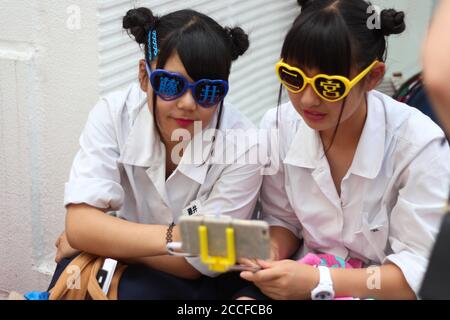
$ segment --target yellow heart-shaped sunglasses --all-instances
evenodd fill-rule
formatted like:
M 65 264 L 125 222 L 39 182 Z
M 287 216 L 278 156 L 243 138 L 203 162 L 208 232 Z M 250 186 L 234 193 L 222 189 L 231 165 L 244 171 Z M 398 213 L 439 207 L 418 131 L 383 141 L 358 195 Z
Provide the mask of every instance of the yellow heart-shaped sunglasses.
M 310 84 L 317 95 L 324 100 L 331 102 L 336 102 L 342 100 L 348 95 L 352 88 L 366 76 L 379 61 L 376 60 L 351 81 L 347 77 L 337 75 L 331 76 L 324 74 L 319 74 L 311 78 L 307 77 L 303 71 L 297 67 L 293 67 L 286 63 L 281 59 L 276 65 L 276 72 L 281 83 L 292 93 L 299 93 L 303 91 L 308 83 Z

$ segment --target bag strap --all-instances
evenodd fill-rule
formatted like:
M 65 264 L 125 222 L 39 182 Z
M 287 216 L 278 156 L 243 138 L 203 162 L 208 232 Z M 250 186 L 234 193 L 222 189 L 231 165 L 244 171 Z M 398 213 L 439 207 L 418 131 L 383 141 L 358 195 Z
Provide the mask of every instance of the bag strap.
M 110 289 L 108 293 L 108 298 L 111 300 L 118 300 L 118 289 L 120 280 L 124 272 L 127 267 L 127 265 L 123 264 L 118 264 L 112 279 Z
M 83 252 L 73 260 L 71 262 L 64 270 L 61 274 L 54 287 L 50 291 L 49 300 L 60 300 L 65 299 L 84 300 L 86 295 L 87 287 L 87 282 L 90 278 L 85 275 L 83 276 L 89 266 L 97 257 L 93 255 Z M 80 286 L 74 287 L 77 283 Z
M 97 281 L 97 274 L 104 262 L 104 258 L 95 256 L 84 252 L 78 256 L 66 267 L 54 286 L 50 291 L 49 300 L 84 300 L 88 298 L 95 300 L 118 300 L 118 289 L 120 280 L 127 266 L 124 264 L 118 263 L 111 282 L 110 289 L 107 296 L 104 293 Z M 73 287 L 76 283 L 80 284 L 78 288 Z M 73 267 L 75 272 L 71 273 Z M 71 283 L 69 285 L 69 279 Z
M 98 258 L 95 262 L 94 266 L 92 267 L 90 276 L 88 284 L 88 292 L 92 300 L 118 300 L 118 289 L 120 280 L 127 266 L 123 264 L 119 263 L 117 265 L 111 281 L 110 287 L 107 295 L 105 295 L 98 282 L 96 276 L 102 265 L 105 259 L 102 258 Z
M 98 257 L 95 261 L 90 273 L 89 280 L 87 285 L 87 289 L 90 297 L 93 300 L 108 300 L 108 298 L 100 287 L 100 286 L 97 280 L 97 276 L 98 272 L 103 264 L 104 260 L 104 258 L 103 258 Z

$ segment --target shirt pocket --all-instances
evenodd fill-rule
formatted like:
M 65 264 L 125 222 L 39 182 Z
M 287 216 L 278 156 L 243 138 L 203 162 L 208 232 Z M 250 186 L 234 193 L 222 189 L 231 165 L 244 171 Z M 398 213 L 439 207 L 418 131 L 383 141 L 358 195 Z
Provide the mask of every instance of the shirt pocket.
M 378 261 L 381 265 L 386 257 L 386 250 L 389 234 L 389 221 L 387 213 L 385 209 L 383 209 L 375 213 L 369 212 L 363 212 L 361 219 L 361 227 L 355 233 L 355 240 L 360 242 L 361 253 L 369 259 L 373 261 Z

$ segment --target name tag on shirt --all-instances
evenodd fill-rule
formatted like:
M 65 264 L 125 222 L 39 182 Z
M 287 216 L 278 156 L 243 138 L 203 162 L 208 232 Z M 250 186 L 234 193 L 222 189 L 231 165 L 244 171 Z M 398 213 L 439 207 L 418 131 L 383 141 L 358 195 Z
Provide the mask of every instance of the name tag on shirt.
M 201 209 L 201 203 L 199 200 L 195 200 L 191 202 L 189 206 L 182 210 L 182 214 L 186 216 L 190 216 L 195 215 L 199 213 Z

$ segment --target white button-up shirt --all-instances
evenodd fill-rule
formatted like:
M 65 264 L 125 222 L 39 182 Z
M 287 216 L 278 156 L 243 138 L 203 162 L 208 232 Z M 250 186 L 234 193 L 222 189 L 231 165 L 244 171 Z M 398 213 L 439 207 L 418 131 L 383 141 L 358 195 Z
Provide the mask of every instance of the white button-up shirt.
M 117 211 L 120 218 L 139 223 L 169 225 L 172 221 L 176 223 L 184 210 L 195 208 L 193 213 L 201 214 L 205 213 L 213 214 L 218 210 L 223 214 L 243 219 L 251 218 L 259 192 L 262 180 L 260 164 L 247 164 L 241 160 L 253 148 L 257 148 L 257 142 L 249 143 L 247 147 L 235 153 L 235 163 L 223 164 L 194 163 L 191 158 L 192 141 L 177 168 L 167 180 L 165 167 L 166 155 L 165 148 L 154 125 L 153 116 L 146 103 L 146 94 L 142 92 L 138 84 L 134 84 L 125 90 L 111 94 L 100 100 L 90 113 L 86 126 L 80 139 L 80 149 L 75 158 L 70 175 L 70 180 L 66 183 L 64 205 L 85 203 L 95 207 Z M 254 125 L 230 105 L 224 104 L 220 129 L 251 129 Z M 206 142 L 199 133 L 192 139 L 204 147 L 205 153 L 212 147 L 211 141 Z M 212 275 L 197 259 L 187 259 L 201 272 Z M 226 144 L 216 143 L 214 152 L 219 155 L 222 151 L 216 149 L 224 146 L 233 147 L 233 141 L 225 140 Z M 215 128 L 217 113 L 209 127 Z
M 368 116 L 352 164 L 341 184 L 341 197 L 337 193 L 319 134 L 305 123 L 290 102 L 281 106 L 279 112 L 279 159 L 282 167 L 276 175 L 264 177 L 261 195 L 263 217 L 272 225 L 285 227 L 304 240 L 307 250 L 332 254 L 345 258 L 354 257 L 362 260 L 367 264 L 382 264 L 389 261 L 400 267 L 411 288 L 417 293 L 423 278 L 431 248 L 434 242 L 444 210 L 450 178 L 450 156 L 448 144 L 443 142 L 444 135 L 440 128 L 419 111 L 376 91 L 368 93 Z M 269 111 L 262 120 L 261 127 L 267 129 L 276 127 L 276 109 Z

